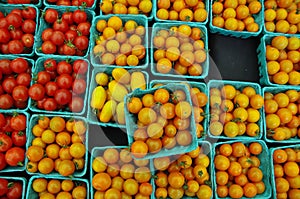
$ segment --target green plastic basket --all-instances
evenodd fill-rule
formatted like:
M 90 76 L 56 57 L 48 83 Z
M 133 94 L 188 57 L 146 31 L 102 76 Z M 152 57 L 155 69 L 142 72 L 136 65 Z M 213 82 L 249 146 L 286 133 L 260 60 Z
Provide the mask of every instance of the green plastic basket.
M 162 149 L 158 152 L 154 154 L 149 153 L 144 157 L 141 159 L 148 159 L 168 156 L 180 154 L 192 151 L 192 150 L 196 149 L 197 145 L 197 141 L 196 130 L 195 122 L 190 122 L 190 126 L 189 131 L 191 134 L 192 138 L 192 142 L 187 146 L 178 146 L 178 145 L 171 149 Z M 137 97 L 141 98 L 144 95 L 150 93 L 154 94 L 153 93 L 157 90 L 161 88 L 167 89 L 168 91 L 183 90 L 186 94 L 186 101 L 192 104 L 192 103 L 189 90 L 187 86 L 183 84 L 170 83 L 156 88 L 152 88 L 147 90 L 143 90 L 137 89 L 131 93 L 125 96 L 125 100 L 126 104 L 132 97 Z M 129 146 L 134 142 L 133 137 L 134 131 L 137 129 L 136 118 L 137 117 L 130 113 L 126 105 L 125 107 L 126 123 L 127 134 L 128 138 Z M 194 114 L 193 109 L 189 120 L 193 120 L 190 118 L 194 118 Z M 137 159 L 139 158 L 133 157 Z
M 300 143 L 300 139 L 296 137 L 295 138 L 291 138 L 287 140 L 277 141 L 273 139 L 268 137 L 267 135 L 268 129 L 267 131 L 266 120 L 266 114 L 264 109 L 263 108 L 263 112 L 264 130 L 264 137 L 263 137 L 266 142 L 271 143 L 289 144 L 291 144 Z M 286 86 L 282 86 L 280 87 L 264 87 L 262 90 L 263 97 L 266 92 L 271 92 L 269 93 L 275 94 L 285 92 L 288 90 L 295 90 L 299 92 L 300 91 L 300 87 Z
M 208 84 L 208 93 L 209 93 L 211 88 L 220 88 L 225 85 L 229 84 L 234 86 L 237 90 L 243 89 L 245 87 L 250 86 L 255 89 L 256 93 L 260 95 L 262 95 L 262 93 L 260 85 L 256 83 L 248 82 L 237 81 L 221 80 L 210 80 Z M 223 133 L 219 136 L 212 135 L 208 128 L 208 133 L 210 137 L 220 139 L 227 139 L 246 140 L 261 139 L 263 132 L 263 117 L 262 119 L 263 111 L 263 107 L 259 109 L 260 116 L 261 116 L 258 122 L 257 123 L 259 127 L 259 131 L 260 131 L 258 135 L 254 137 L 247 136 L 243 135 L 241 136 L 237 136 L 233 138 L 230 138 L 224 135 Z M 210 101 L 210 94 L 208 97 L 208 101 Z M 209 127 L 210 122 L 209 120 L 208 125 Z
M 261 163 L 259 167 L 263 173 L 263 177 L 262 181 L 263 181 L 265 185 L 265 189 L 264 193 L 255 196 L 254 199 L 263 199 L 270 198 L 272 193 L 272 189 L 270 185 L 271 173 L 270 168 L 271 170 L 271 166 L 269 164 L 269 159 L 271 159 L 270 156 L 268 148 L 265 142 L 261 140 L 233 140 L 235 141 L 218 142 L 214 143 L 213 146 L 214 150 L 212 150 L 213 152 L 213 159 L 215 158 L 216 154 L 216 148 L 223 144 L 232 144 L 237 142 L 241 142 L 246 145 L 246 146 L 250 144 L 250 143 L 257 142 L 262 145 L 262 153 L 257 156 L 259 159 Z M 216 179 L 215 180 L 216 173 L 214 163 L 213 165 L 213 170 L 212 175 L 214 176 L 213 181 L 214 186 L 215 190 L 217 188 Z M 217 199 L 221 199 L 221 197 L 218 197 L 217 192 L 215 192 L 215 198 Z M 231 199 L 230 197 L 226 197 L 223 199 Z M 247 199 L 247 197 L 243 197 L 240 199 Z
M 36 115 L 38 114 L 33 114 L 30 120 L 29 125 L 27 141 L 26 146 L 26 152 L 30 146 L 31 146 L 32 142 L 35 137 L 32 132 L 33 127 L 37 124 L 40 117 L 42 116 L 49 117 L 49 119 L 50 119 L 55 116 L 57 116 L 62 117 L 66 122 L 69 118 L 70 119 L 80 120 L 85 122 L 85 124 L 87 124 L 87 122 L 85 118 L 77 116 L 56 115 L 50 114 L 42 114 Z M 86 173 L 88 165 L 88 125 L 86 125 L 86 129 L 87 128 L 85 135 L 85 139 L 83 143 L 86 147 L 86 150 L 84 158 L 85 162 L 84 168 L 82 170 L 78 171 L 75 170 L 74 174 L 71 176 L 78 177 L 83 177 Z M 62 177 L 59 173 L 54 170 L 51 173 L 46 175 L 47 176 L 56 177 Z M 38 172 L 34 173 L 30 172 L 26 169 L 26 172 L 30 175 L 46 176 L 44 174 L 42 174 Z M 25 165 L 27 165 L 29 161 L 27 157 L 25 159 Z

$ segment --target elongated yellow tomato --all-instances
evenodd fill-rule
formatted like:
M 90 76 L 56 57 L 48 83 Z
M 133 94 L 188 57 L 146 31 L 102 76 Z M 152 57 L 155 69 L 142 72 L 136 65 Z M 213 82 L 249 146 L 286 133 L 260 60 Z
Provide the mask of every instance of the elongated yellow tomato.
M 105 89 L 101 86 L 97 86 L 93 91 L 91 99 L 91 107 L 97 109 L 102 109 L 103 106 L 106 100 L 107 96 Z
M 141 72 L 136 71 L 131 74 L 131 80 L 130 84 L 132 91 L 136 89 L 137 88 L 139 88 L 143 90 L 146 89 L 146 82 L 144 74 Z
M 117 122 L 120 124 L 125 124 L 125 118 L 124 105 L 124 101 L 120 102 L 117 106 L 116 110 Z
M 100 121 L 105 123 L 109 122 L 112 118 L 116 111 L 116 107 L 117 105 L 116 101 L 112 100 L 107 101 L 104 105 L 103 108 L 98 116 Z
M 112 99 L 113 99 L 118 102 L 120 102 L 124 100 L 125 95 L 129 94 L 128 93 L 127 89 L 121 84 L 119 84 L 116 80 L 112 80 L 114 81 L 111 81 L 108 85 L 109 90 L 111 94 Z
M 126 69 L 122 68 L 115 68 L 114 70 L 113 68 L 112 74 L 113 78 L 119 83 L 124 84 L 126 84 L 130 82 L 130 74 Z

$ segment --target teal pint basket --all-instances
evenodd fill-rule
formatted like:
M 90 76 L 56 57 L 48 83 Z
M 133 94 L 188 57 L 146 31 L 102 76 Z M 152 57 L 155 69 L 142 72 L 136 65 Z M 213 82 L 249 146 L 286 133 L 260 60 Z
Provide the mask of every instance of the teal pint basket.
M 29 180 L 29 181 L 26 192 L 26 199 L 39 199 L 39 194 L 33 190 L 32 185 L 34 181 L 34 180 L 42 178 L 48 180 L 46 181 L 54 180 L 58 180 L 61 182 L 64 180 L 71 180 L 73 181 L 75 185 L 74 188 L 78 182 L 78 184 L 85 184 L 86 189 L 87 191 L 87 195 L 85 199 L 89 199 L 90 198 L 89 193 L 90 193 L 89 186 L 89 182 L 87 179 L 81 178 L 72 178 L 56 176 L 57 177 L 53 176 L 46 175 L 44 176 L 32 176 Z M 71 191 L 70 193 L 72 194 Z
M 109 76 L 112 74 L 113 68 L 108 68 L 101 67 L 97 68 L 94 68 L 92 72 L 92 75 L 90 81 L 90 85 L 88 99 L 88 109 L 87 118 L 89 123 L 91 124 L 98 125 L 106 127 L 108 126 L 113 127 L 120 128 L 124 128 L 127 126 L 124 124 L 120 124 L 116 122 L 107 122 L 109 123 L 100 122 L 96 115 L 92 109 L 91 104 L 91 100 L 93 91 L 97 86 L 95 79 L 97 73 L 103 72 L 109 75 Z M 133 69 L 134 70 L 129 70 L 130 73 L 135 71 L 139 71 L 142 72 L 145 78 L 146 82 L 146 88 L 148 87 L 149 77 L 148 73 L 147 72 Z M 128 91 L 131 92 L 133 91 Z
M 300 139 L 297 136 L 293 138 L 291 138 L 287 140 L 277 141 L 267 136 L 268 131 L 266 123 L 266 114 L 264 109 L 263 108 L 263 112 L 264 130 L 264 140 L 268 143 L 274 143 L 287 144 L 291 144 L 300 143 Z M 300 92 L 300 87 L 284 86 L 280 86 L 282 87 L 264 87 L 262 90 L 263 97 L 265 93 L 269 92 L 273 94 L 282 93 L 286 92 L 288 90 L 295 90 L 299 92 Z
M 271 82 L 269 77 L 267 69 L 266 50 L 266 46 L 267 44 L 271 44 L 272 39 L 277 36 L 279 36 L 278 34 L 270 33 L 272 34 L 267 34 L 262 37 L 261 40 L 261 41 L 257 49 L 258 60 L 259 68 L 259 72 L 260 80 L 259 80 L 262 85 L 269 86 L 271 86 L 280 87 L 285 85 L 282 85 Z M 296 37 L 298 36 L 294 35 L 289 35 L 286 37 Z M 291 85 L 289 86 L 293 86 L 295 85 Z M 297 86 L 299 86 L 298 84 Z M 299 35 L 298 37 L 299 38 Z
M 47 114 L 60 114 L 71 115 L 69 114 L 76 115 L 83 115 L 85 112 L 86 108 L 86 104 L 88 92 L 89 84 L 90 68 L 91 68 L 89 60 L 82 58 L 80 58 L 76 59 L 72 57 L 72 58 L 65 56 L 44 56 L 37 59 L 34 69 L 32 71 L 33 76 L 38 74 L 38 72 L 43 71 L 44 71 L 44 62 L 48 59 L 53 59 L 58 63 L 66 60 L 70 63 L 72 63 L 77 60 L 83 60 L 87 62 L 88 64 L 88 69 L 86 73 L 86 77 L 84 78 L 86 82 L 86 92 L 80 95 L 83 99 L 83 107 L 82 111 L 78 112 L 71 112 L 67 106 L 65 109 L 53 111 L 48 111 L 40 109 L 37 107 L 35 101 L 30 98 L 29 101 L 29 109 L 34 112 L 42 113 Z M 33 84 L 36 82 L 32 79 L 31 84 Z M 72 96 L 76 96 L 78 95 L 72 94 Z
M 153 3 L 153 14 L 155 21 L 160 22 L 175 22 L 180 24 L 181 23 L 185 22 L 186 21 L 174 20 L 165 20 L 158 18 L 156 14 L 158 10 L 157 1 L 160 1 L 158 0 L 154 0 L 152 1 Z M 196 22 L 194 21 L 190 22 L 186 22 L 192 25 L 193 24 L 197 24 L 206 25 L 208 21 L 209 16 L 208 12 L 209 14 L 209 0 L 203 0 L 203 1 L 205 4 L 205 9 L 207 12 L 207 17 L 205 21 L 201 22 Z
M 29 107 L 29 105 L 30 97 L 29 97 L 27 102 L 27 106 L 25 108 L 21 109 L 17 108 L 14 106 L 11 108 L 7 110 L 11 111 L 17 111 L 15 112 L 23 111 L 27 111 Z M 0 56 L 0 60 L 13 60 L 20 57 L 16 56 L 17 55 L 6 55 L 4 56 Z M 26 60 L 29 65 L 29 66 L 31 69 L 31 71 L 34 67 L 35 61 L 32 59 L 27 58 L 23 57 L 22 58 Z M 28 88 L 29 90 L 29 87 Z
M 198 88 L 200 91 L 206 94 L 206 96 L 208 96 L 208 92 L 206 84 L 201 82 L 183 81 L 182 82 L 178 81 L 160 80 L 152 80 L 149 87 L 151 88 L 156 84 L 166 84 L 171 82 L 178 83 L 188 84 L 189 86 Z M 207 128 L 208 124 L 208 117 L 206 116 L 204 116 L 204 118 L 202 122 L 201 123 L 203 126 L 204 132 L 204 136 L 197 140 L 201 140 L 201 141 L 206 139 L 206 132 L 205 132 Z M 204 113 L 208 114 L 209 110 L 209 104 L 208 102 L 204 108 L 203 106 Z
M 273 158 L 274 151 L 278 150 L 276 149 L 281 149 L 283 150 L 288 148 L 297 149 L 299 148 L 299 145 L 285 145 L 287 146 L 283 146 L 271 148 L 269 150 L 270 156 L 269 161 L 271 173 L 271 180 L 270 178 L 271 182 L 272 194 L 272 199 L 277 199 L 276 195 L 277 195 L 275 179 L 274 167 Z
M 26 140 L 27 140 L 26 143 L 27 145 L 28 139 L 29 129 L 28 127 L 30 115 L 28 112 L 24 111 L 20 111 L 4 110 L 0 110 L 0 113 L 4 114 L 4 116 L 13 116 L 14 113 L 22 114 L 26 116 L 26 130 L 25 128 Z M 11 166 L 7 165 L 3 170 L 0 170 L 0 173 L 4 174 L 7 173 L 11 173 L 23 171 L 25 170 L 26 163 L 25 165 L 26 160 L 25 159 L 22 166 Z M 25 153 L 25 146 L 23 146 L 24 151 Z
M 208 39 L 208 34 L 207 29 L 204 25 L 200 25 L 200 23 L 194 23 L 190 24 L 185 22 L 178 23 L 174 23 L 171 22 L 167 23 L 155 23 L 152 30 L 151 41 L 151 71 L 152 73 L 160 78 L 167 77 L 177 78 L 194 79 L 203 79 L 207 77 L 208 76 L 209 68 L 209 60 Z M 204 42 L 204 48 L 206 52 L 206 60 L 201 65 L 203 70 L 201 75 L 199 76 L 181 75 L 176 73 L 174 69 L 172 69 L 170 73 L 165 74 L 158 72 L 156 68 L 156 64 L 154 58 L 154 52 L 156 49 L 154 46 L 154 38 L 160 29 L 161 30 L 167 30 L 171 28 L 172 27 L 181 25 L 184 24 L 188 25 L 193 28 L 194 27 L 199 28 L 202 32 L 202 39 Z
M 259 26 L 259 30 L 257 32 L 241 31 L 236 31 L 228 30 L 224 28 L 220 28 L 213 25 L 212 22 L 213 18 L 212 7 L 214 1 L 212 0 L 210 0 L 209 10 L 210 10 L 209 14 L 210 20 L 209 24 L 210 30 L 213 33 L 219 33 L 226 36 L 229 36 L 241 38 L 246 38 L 260 36 L 258 35 L 262 32 L 264 20 L 263 11 L 263 7 L 258 14 L 253 15 L 253 17 L 255 21 L 258 25 Z M 264 2 L 265 1 L 260 0 L 259 1 L 263 6 Z
M 212 145 L 207 141 L 199 141 L 198 144 L 201 148 L 203 154 L 205 154 L 209 157 L 210 163 L 208 167 L 207 166 L 207 170 L 209 174 L 209 182 L 212 182 L 213 178 L 213 156 Z M 195 199 L 199 197 L 193 197 L 183 196 L 182 199 Z M 211 186 L 210 186 L 212 190 L 216 190 L 214 189 L 216 188 L 213 183 L 211 183 Z M 151 195 L 151 198 L 156 198 L 155 196 L 155 192 Z M 155 172 L 153 164 L 153 160 L 151 160 L 153 171 Z M 157 187 L 154 182 L 155 187 L 155 191 L 156 189 Z M 213 193 L 211 197 L 210 199 L 214 198 L 213 197 Z M 177 159 L 173 160 L 176 161 L 176 160 Z M 170 199 L 170 197 L 167 198 Z
M 235 81 L 223 80 L 210 80 L 208 84 L 208 93 L 209 93 L 211 88 L 220 88 L 225 85 L 229 84 L 233 86 L 238 90 L 240 90 L 248 86 L 254 88 L 257 94 L 262 95 L 262 93 L 260 85 L 256 83 L 250 82 Z M 230 138 L 226 136 L 222 133 L 222 134 L 218 136 L 212 135 L 208 128 L 208 135 L 213 138 L 222 139 L 227 139 L 244 140 L 261 139 L 263 134 L 263 117 L 262 119 L 263 111 L 263 107 L 259 109 L 260 117 L 260 118 L 257 123 L 259 127 L 259 134 L 256 136 L 252 137 L 244 135 L 240 136 L 235 136 L 237 137 Z M 210 94 L 208 97 L 208 101 L 210 102 Z M 208 123 L 208 127 L 210 125 L 210 120 Z
M 22 5 L 18 4 L 1 4 L 0 2 L 0 11 L 4 14 L 9 14 L 12 10 L 17 9 L 24 9 L 24 6 L 26 6 L 34 8 L 36 12 L 36 17 L 35 21 L 36 25 L 34 35 L 33 33 L 34 39 L 33 47 L 25 53 L 17 54 L 0 54 L 0 57 L 6 57 L 10 55 L 12 55 L 20 57 L 33 57 L 34 55 L 34 49 L 36 48 L 36 44 L 37 34 L 39 26 L 39 20 L 40 14 L 39 16 L 40 11 L 39 10 L 35 5 L 29 4 Z
M 241 142 L 247 146 L 252 143 L 254 142 L 258 142 L 262 147 L 262 153 L 257 156 L 258 157 L 260 161 L 260 165 L 259 167 L 263 173 L 263 177 L 262 181 L 263 181 L 265 185 L 265 189 L 264 193 L 256 195 L 253 199 L 263 199 L 270 198 L 272 193 L 272 190 L 270 182 L 271 174 L 271 167 L 269 159 L 270 160 L 271 159 L 269 151 L 267 146 L 265 142 L 261 140 L 234 140 L 236 141 L 217 142 L 213 144 L 213 149 L 214 147 L 213 154 L 213 159 L 215 158 L 216 154 L 216 148 L 222 145 L 223 144 L 232 144 L 237 142 Z M 217 189 L 216 178 L 216 172 L 214 164 L 213 165 L 213 180 L 214 188 Z M 218 199 L 231 199 L 231 197 L 226 197 L 222 198 L 218 196 L 216 190 L 215 193 L 215 198 Z M 240 199 L 248 199 L 248 198 L 244 196 Z
M 50 28 L 50 24 L 47 23 L 44 19 L 44 17 L 41 17 L 40 20 L 39 26 L 39 30 L 36 37 L 36 41 L 35 52 L 38 56 L 43 57 L 47 55 L 48 56 L 58 55 L 61 56 L 58 54 L 45 54 L 40 50 L 39 49 L 42 45 L 43 41 L 42 40 L 42 35 L 43 31 L 47 28 Z M 50 6 L 44 8 L 43 12 L 50 8 L 57 10 L 60 16 L 64 13 L 68 11 L 70 11 L 72 12 L 79 9 L 80 8 L 74 7 L 68 7 L 62 6 L 64 7 L 56 6 Z M 86 13 L 88 18 L 88 20 L 91 24 L 95 15 L 94 11 L 89 10 L 85 10 Z M 88 47 L 84 56 L 68 56 L 69 57 L 76 59 L 85 58 L 89 57 L 88 56 L 89 47 Z M 88 35 L 89 42 L 91 42 L 92 36 L 91 32 L 89 36 Z M 63 56 L 67 56 L 68 55 L 61 55 Z
M 53 3 L 47 1 L 49 0 L 43 0 L 43 5 L 47 7 L 52 6 L 62 7 L 71 8 L 79 8 L 77 7 L 83 8 L 83 7 L 82 5 L 78 6 L 73 6 L 57 5 Z M 91 10 L 95 10 L 96 8 L 96 6 L 97 0 L 94 0 L 94 2 L 92 6 L 90 7 L 84 7 L 84 9 Z
M 144 157 L 141 159 L 149 159 L 162 157 L 180 154 L 192 151 L 192 150 L 196 149 L 197 145 L 197 141 L 196 130 L 195 122 L 190 122 L 190 126 L 187 130 L 190 132 L 192 139 L 191 143 L 187 146 L 180 146 L 176 145 L 174 148 L 170 149 L 166 149 L 162 148 L 159 152 L 152 154 L 149 153 Z M 193 104 L 192 103 L 189 90 L 187 86 L 183 84 L 170 83 L 165 85 L 157 87 L 158 88 L 152 88 L 147 90 L 143 90 L 137 89 L 131 93 L 125 96 L 125 103 L 126 103 L 133 97 L 137 97 L 141 98 L 144 95 L 150 93 L 154 94 L 153 93 L 157 90 L 161 88 L 167 89 L 170 92 L 177 90 L 182 90 L 185 92 L 186 96 L 186 100 L 189 104 Z M 125 107 L 126 123 L 127 134 L 128 138 L 129 146 L 134 142 L 133 136 L 134 132 L 137 128 L 137 117 L 130 113 L 126 105 Z M 190 121 L 192 121 L 194 117 L 194 112 L 193 109 L 190 117 Z M 134 158 L 139 159 L 139 158 L 134 157 Z
M 141 16 L 146 16 L 146 17 L 149 22 L 153 20 L 154 10 L 154 3 L 156 3 L 152 1 L 152 9 L 150 13 L 149 12 L 147 17 L 146 15 L 141 13 L 142 14 L 135 15 L 135 18 L 137 18 Z M 102 12 L 101 7 L 100 9 L 100 16 L 105 16 L 106 14 Z M 102 4 L 103 0 L 100 0 L 100 5 Z M 128 15 L 129 14 L 124 14 L 124 16 Z M 114 14 L 112 13 L 110 14 L 116 15 L 118 14 Z
M 104 147 L 94 147 L 92 150 L 90 161 L 90 162 L 92 166 L 92 163 L 96 157 L 101 156 L 102 156 L 105 150 L 108 149 L 115 149 L 119 151 L 119 153 L 121 149 L 125 149 L 129 147 L 127 146 L 106 146 Z M 96 173 L 93 169 L 91 165 L 90 167 L 90 182 L 92 182 L 94 176 Z M 92 183 L 90 185 L 91 198 L 94 198 L 95 190 L 92 185 Z M 154 173 L 151 167 L 151 161 L 149 161 L 148 165 L 145 167 L 148 167 L 150 170 L 153 177 Z M 150 182 L 153 188 L 152 193 L 153 195 L 154 193 L 154 180 L 155 179 L 151 178 L 149 184 Z M 136 166 L 135 164 L 135 168 L 139 168 Z M 118 164 L 117 162 L 117 164 L 121 166 L 121 164 Z M 123 162 L 122 162 L 123 164 L 125 163 Z
M 92 65 L 96 68 L 97 67 L 107 67 L 114 68 L 112 67 L 117 67 L 119 66 L 113 64 L 111 65 L 107 65 L 100 63 L 99 58 L 96 57 L 93 53 L 93 48 L 95 47 L 95 43 L 96 39 L 99 35 L 99 33 L 96 29 L 96 25 L 99 20 L 103 20 L 108 21 L 108 19 L 114 16 L 119 16 L 123 23 L 123 26 L 127 21 L 131 20 L 135 21 L 138 25 L 145 27 L 145 36 L 144 36 L 142 44 L 145 48 L 146 53 L 144 58 L 140 61 L 139 65 L 135 66 L 121 66 L 124 68 L 146 69 L 148 67 L 149 61 L 148 32 L 148 21 L 145 15 L 125 15 L 113 14 L 115 15 L 109 14 L 111 15 L 104 15 L 95 17 L 92 23 L 91 32 L 92 37 L 90 41 L 92 41 L 90 47 L 90 57 Z
M 84 158 L 85 162 L 84 168 L 82 170 L 76 171 L 72 174 L 72 176 L 77 177 L 83 177 L 86 173 L 88 165 L 88 127 L 86 119 L 82 117 L 76 116 L 57 115 L 49 114 L 33 114 L 30 119 L 28 133 L 27 141 L 26 146 L 26 152 L 30 146 L 31 146 L 32 142 L 35 137 L 32 132 L 33 127 L 37 124 L 39 119 L 44 116 L 49 118 L 51 121 L 51 118 L 56 116 L 61 117 L 66 121 L 70 119 L 78 120 L 85 121 L 83 122 L 87 125 L 86 126 L 85 140 L 83 140 L 83 144 L 86 146 L 86 150 Z M 64 177 L 54 170 L 49 174 L 42 174 L 39 172 L 34 173 L 30 172 L 26 169 L 26 172 L 30 175 L 58 177 Z M 27 157 L 25 157 L 25 166 L 27 165 L 29 161 Z
M 22 184 L 22 195 L 21 199 L 25 199 L 26 197 L 26 192 L 27 182 L 26 178 L 22 177 L 4 176 L 0 176 L 0 179 L 5 179 L 9 182 L 21 182 Z

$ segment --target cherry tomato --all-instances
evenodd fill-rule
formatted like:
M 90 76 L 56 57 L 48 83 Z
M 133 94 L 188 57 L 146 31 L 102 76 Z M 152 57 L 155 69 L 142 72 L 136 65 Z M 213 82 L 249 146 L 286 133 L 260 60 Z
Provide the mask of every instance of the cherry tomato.
M 80 97 L 73 97 L 71 102 L 70 102 L 68 106 L 71 111 L 74 112 L 81 112 L 83 108 L 83 103 L 84 105 L 83 99 Z
M 13 72 L 11 68 L 10 67 L 10 63 L 11 61 L 7 59 L 4 59 L 0 60 L 0 70 L 2 71 L 3 75 L 9 75 Z
M 79 95 L 84 93 L 86 89 L 86 81 L 82 79 L 75 79 L 73 83 L 72 90 L 74 93 Z
M 56 4 L 58 5 L 71 6 L 72 5 L 70 0 L 58 0 Z
M 94 2 L 94 0 L 79 0 L 79 5 L 86 5 L 86 7 L 92 7 Z
M 21 39 L 24 46 L 28 48 L 32 48 L 34 43 L 34 36 L 31 34 L 23 34 Z
M 55 21 L 53 25 L 53 30 L 62 31 L 60 32 L 65 32 L 69 29 L 69 25 L 68 24 L 65 20 L 61 19 L 59 19 Z
M 13 89 L 12 96 L 15 101 L 19 101 L 23 102 L 27 101 L 29 96 L 28 95 L 28 88 L 22 85 L 19 85 L 17 86 Z
M 74 43 L 74 45 L 78 48 L 76 49 L 82 50 L 86 50 L 88 48 L 89 42 L 88 38 L 85 36 L 79 36 L 75 38 Z
M 54 23 L 58 18 L 58 12 L 54 9 L 49 8 L 49 10 L 48 8 L 45 12 L 44 18 L 47 23 Z
M 66 89 L 60 89 L 56 91 L 54 98 L 58 105 L 65 105 L 69 103 L 70 102 L 71 102 L 72 95 L 70 91 Z
M 27 107 L 28 103 L 28 101 L 14 101 L 13 103 L 15 107 L 19 109 L 23 109 Z
M 10 125 L 11 120 L 12 116 L 8 115 L 10 116 L 6 116 L 5 126 L 2 128 L 3 132 L 12 132 L 13 130 Z
M 30 6 L 23 8 L 22 13 L 22 17 L 25 19 L 30 19 L 34 20 L 36 18 L 36 14 L 37 14 L 35 9 L 32 7 L 28 7 Z
M 78 24 L 83 23 L 81 22 L 86 22 L 87 20 L 87 16 L 86 12 L 85 12 L 82 10 L 75 10 L 73 13 L 73 21 Z
M 22 10 L 20 9 L 14 9 L 9 13 L 13 13 L 18 15 L 22 17 Z
M 4 54 L 9 54 L 8 45 L 9 44 L 0 44 L 0 49 L 3 55 Z
M 8 23 L 6 19 L 7 18 L 1 18 L 0 21 L 0 28 L 3 28 L 8 29 Z
M 78 23 L 77 29 L 82 35 L 87 36 L 90 34 L 90 29 L 91 25 L 90 22 L 83 22 L 79 24 Z
M 23 34 L 22 30 L 18 28 L 19 29 L 13 29 L 9 31 L 11 39 L 12 40 L 20 40 L 21 39 Z
M 57 64 L 55 60 L 53 59 L 47 59 L 44 63 L 44 67 L 46 71 L 56 71 L 57 67 Z
M 51 39 L 52 43 L 58 46 L 62 45 L 63 43 L 64 45 L 65 36 L 63 32 L 59 31 L 54 31 L 51 37 Z
M 55 53 L 57 49 L 55 44 L 54 44 L 50 41 L 45 41 L 42 45 L 42 52 L 46 54 L 53 54 Z
M 66 12 L 62 14 L 62 19 L 66 21 L 69 25 L 72 25 L 73 23 L 73 13 L 71 12 Z
M 40 109 L 44 109 L 44 105 L 43 105 L 47 98 L 43 98 L 42 100 L 37 101 L 37 108 Z
M 25 158 L 25 150 L 19 147 L 13 147 L 11 148 L 6 152 L 5 157 L 7 164 L 11 166 L 17 166 L 23 164 L 23 162 Z
M 8 49 L 9 53 L 14 54 L 21 54 L 23 52 L 24 46 L 22 42 L 18 40 L 13 40 L 9 42 L 8 45 Z
M 7 164 L 5 160 L 5 156 L 4 153 L 0 153 L 0 171 L 4 169 L 5 168 Z M 4 189 L 0 188 L 0 192 L 1 191 Z
M 0 96 L 0 108 L 3 109 L 8 109 L 12 107 L 13 105 L 13 97 L 12 99 L 11 95 L 7 94 L 4 94 Z
M 87 62 L 84 60 L 76 60 L 75 62 L 74 60 L 73 67 L 73 71 L 78 74 L 85 74 L 87 72 L 88 68 L 88 62 Z
M 76 51 L 76 49 L 74 45 L 70 42 L 68 42 L 68 43 L 63 45 L 63 51 L 64 55 L 71 55 L 69 56 L 75 55 Z
M 20 147 L 25 145 L 26 143 L 26 134 L 22 131 L 13 131 L 11 136 L 13 144 L 16 146 L 19 146 Z
M 11 94 L 13 90 L 17 85 L 17 83 L 15 79 L 16 78 L 11 77 L 7 77 L 7 79 L 6 77 L 2 83 L 2 86 L 5 92 Z
M 65 34 L 65 40 L 67 41 L 71 41 L 72 42 L 77 36 L 77 32 L 74 30 L 68 30 Z
M 26 87 L 28 87 L 30 84 L 31 79 L 31 75 L 27 73 L 22 73 L 18 74 L 18 75 L 16 79 L 16 81 L 18 85 L 22 85 Z
M 4 28 L 0 28 L 0 43 L 8 43 L 9 42 L 11 37 L 10 38 L 10 34 L 8 30 Z
M 58 63 L 57 66 L 57 73 L 61 75 L 62 74 L 71 74 L 72 72 L 72 65 L 66 61 L 62 61 Z
M 27 61 L 25 59 L 21 58 L 17 58 L 15 59 L 10 62 L 10 66 L 13 72 L 18 73 L 22 73 L 26 72 L 29 67 L 29 65 Z
M 6 120 L 3 114 L 1 112 L 0 115 L 0 129 L 4 127 L 6 123 Z
M 22 197 L 22 184 L 19 182 L 13 182 L 13 184 L 8 188 L 8 192 L 7 195 L 8 199 L 18 199 Z
M 43 105 L 43 109 L 47 110 L 48 111 L 52 111 L 56 110 L 58 106 L 57 107 L 57 102 L 52 98 L 48 98 L 44 101 Z
M 8 181 L 6 179 L 0 178 L 0 196 L 3 196 L 7 194 L 8 190 Z
M 9 150 L 12 146 L 13 143 L 11 138 L 7 135 L 5 133 L 1 133 L 3 134 L 0 134 L 0 152 L 5 152 Z
M 9 26 L 13 26 L 14 28 L 18 28 L 22 26 L 22 18 L 19 14 L 13 13 L 12 12 L 10 13 L 6 16 L 6 20 L 7 20 Z
M 28 33 L 33 34 L 35 32 L 36 26 L 36 22 L 31 19 L 27 19 L 23 22 L 22 27 L 22 29 L 24 33 Z
M 53 97 L 55 94 L 55 93 L 58 89 L 57 83 L 53 82 L 48 82 L 47 84 L 46 82 L 45 88 L 46 94 L 49 96 Z
M 34 100 L 38 101 L 43 99 L 45 95 L 45 87 L 44 89 L 43 85 L 36 83 L 38 84 L 33 84 L 29 89 L 28 94 L 29 92 L 29 97 L 33 99 Z
M 0 18 L 4 18 L 5 17 L 3 13 L 0 11 Z
M 40 71 L 39 73 L 38 71 L 37 78 L 37 83 L 44 85 L 50 81 L 51 79 L 51 78 L 50 74 L 46 71 Z
M 22 114 L 20 114 L 13 116 L 11 119 L 10 124 L 11 128 L 17 131 L 24 131 L 26 128 L 26 116 Z
M 73 79 L 71 75 L 67 74 L 63 74 L 59 76 L 56 81 L 59 88 L 68 89 L 72 87 Z
M 49 41 L 52 35 L 54 30 L 51 28 L 46 28 L 42 33 L 42 40 L 45 41 Z

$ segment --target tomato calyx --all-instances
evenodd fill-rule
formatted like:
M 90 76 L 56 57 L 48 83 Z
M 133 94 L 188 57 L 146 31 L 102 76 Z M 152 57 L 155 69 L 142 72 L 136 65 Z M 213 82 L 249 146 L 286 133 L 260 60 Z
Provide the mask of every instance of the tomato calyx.
M 10 31 L 14 31 L 15 29 L 15 27 L 13 25 L 9 25 L 8 30 Z
M 14 112 L 13 111 L 12 117 L 17 117 L 19 114 L 20 113 Z
M 87 6 L 87 3 L 86 2 L 82 2 L 82 4 L 80 5 L 84 10 Z
M 76 47 L 71 41 L 67 41 L 66 44 L 67 46 L 72 48 L 76 49 Z
M 22 167 L 23 166 L 25 165 L 21 162 L 18 162 L 17 165 L 18 166 Z
M 14 184 L 14 182 L 9 182 L 7 185 L 8 190 L 9 189 L 13 188 Z

